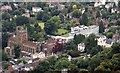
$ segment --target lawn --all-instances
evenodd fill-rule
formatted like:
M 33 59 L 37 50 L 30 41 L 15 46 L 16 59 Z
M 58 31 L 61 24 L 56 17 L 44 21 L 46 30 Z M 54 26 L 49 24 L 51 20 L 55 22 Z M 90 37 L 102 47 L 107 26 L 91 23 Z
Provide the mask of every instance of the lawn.
M 41 22 L 37 24 L 42 28 L 40 29 L 44 29 L 44 22 Z
M 62 36 L 61 35 L 63 36 L 64 34 L 65 36 L 68 35 L 68 30 L 62 29 L 58 29 L 58 32 L 54 34 Z

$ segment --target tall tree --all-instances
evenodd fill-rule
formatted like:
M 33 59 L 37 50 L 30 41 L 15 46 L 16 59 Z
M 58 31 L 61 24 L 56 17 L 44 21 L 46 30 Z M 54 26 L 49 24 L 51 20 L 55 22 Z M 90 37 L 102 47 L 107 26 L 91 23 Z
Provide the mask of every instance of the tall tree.
M 99 33 L 103 33 L 105 29 L 104 26 L 103 22 L 101 21 L 99 25 Z
M 3 50 L 6 46 L 7 48 L 8 38 L 9 36 L 8 35 L 5 31 L 5 34 L 3 31 L 2 36 L 2 48 Z
M 82 25 L 87 25 L 89 20 L 87 14 L 85 13 L 83 13 L 82 18 L 80 22 Z
M 89 52 L 93 49 L 92 48 L 97 46 L 97 42 L 96 37 L 94 34 L 90 34 L 92 35 L 88 35 L 90 36 L 86 38 L 85 43 L 85 50 L 87 53 L 91 53 Z
M 19 46 L 20 45 L 14 45 L 14 48 L 15 58 L 19 58 L 20 56 L 20 50 L 21 50 Z

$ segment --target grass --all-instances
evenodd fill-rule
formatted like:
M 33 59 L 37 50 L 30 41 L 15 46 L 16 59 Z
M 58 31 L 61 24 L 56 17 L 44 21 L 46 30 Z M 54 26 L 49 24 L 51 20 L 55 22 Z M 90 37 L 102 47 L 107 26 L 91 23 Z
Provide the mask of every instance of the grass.
M 55 33 L 55 35 L 64 36 L 68 36 L 68 30 L 62 29 L 58 29 L 58 32 Z
M 44 29 L 44 24 L 45 23 L 41 22 L 37 24 L 42 28 L 40 29 Z

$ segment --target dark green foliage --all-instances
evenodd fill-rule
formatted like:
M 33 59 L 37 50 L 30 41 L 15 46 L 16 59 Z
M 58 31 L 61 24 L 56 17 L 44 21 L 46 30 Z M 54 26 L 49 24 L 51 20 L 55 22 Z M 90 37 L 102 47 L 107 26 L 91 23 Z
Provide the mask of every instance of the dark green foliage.
M 84 42 L 85 38 L 85 36 L 81 34 L 76 35 L 75 33 L 74 38 L 74 42 L 76 45 L 82 42 Z
M 82 18 L 80 22 L 82 25 L 87 25 L 89 20 L 87 14 L 85 13 L 83 13 Z
M 7 54 L 3 51 L 2 52 L 2 61 L 8 61 L 8 58 Z
M 17 26 L 21 26 L 24 25 L 29 24 L 29 18 L 22 16 L 18 16 L 16 19 L 16 24 Z
M 15 31 L 16 23 L 15 25 L 14 21 L 7 21 L 7 20 L 3 22 L 2 25 L 2 32 L 14 32 Z
M 96 15 L 96 19 L 97 18 L 101 16 L 100 14 L 100 11 L 97 11 Z
M 45 13 L 41 12 L 37 14 L 37 20 L 42 20 L 43 14 Z
M 6 46 L 7 48 L 8 39 L 8 35 L 5 31 L 5 33 L 2 33 L 2 48 L 3 50 Z
M 19 58 L 20 56 L 20 50 L 21 50 L 18 44 L 17 46 L 15 43 L 14 48 L 15 58 Z
M 2 13 L 2 20 L 10 20 L 10 14 L 6 12 L 4 13 Z
M 120 53 L 120 43 L 114 43 L 112 46 L 112 52 L 115 53 Z
M 45 28 L 44 29 L 47 34 L 54 34 L 57 30 L 57 28 L 56 24 L 52 21 L 48 20 L 45 24 Z
M 75 18 L 81 18 L 79 17 L 83 14 L 78 10 L 77 9 L 73 11 L 72 16 Z
M 99 33 L 103 33 L 105 29 L 104 26 L 103 22 L 101 21 L 99 25 Z
M 80 52 L 77 50 L 71 50 L 67 53 L 72 57 L 79 57 L 80 56 Z
M 36 71 L 41 72 L 39 71 L 43 72 L 48 71 L 50 67 L 50 65 L 49 61 L 45 60 L 46 61 L 41 61 L 35 70 Z
M 76 47 L 76 46 L 73 41 L 73 40 L 70 41 L 64 44 L 64 49 L 66 50 L 75 49 Z
M 89 52 L 93 49 L 92 48 L 97 46 L 97 41 L 96 39 L 95 41 L 96 37 L 94 34 L 90 34 L 92 35 L 88 35 L 90 36 L 86 38 L 85 45 L 85 50 L 87 53 L 91 53 Z

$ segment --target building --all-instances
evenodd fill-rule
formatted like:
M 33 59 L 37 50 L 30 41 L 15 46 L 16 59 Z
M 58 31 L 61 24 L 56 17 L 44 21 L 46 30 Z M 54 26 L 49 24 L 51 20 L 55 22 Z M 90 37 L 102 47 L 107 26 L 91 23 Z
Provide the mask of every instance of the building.
M 65 7 L 65 5 L 59 4 L 58 5 L 58 10 L 63 10 Z
M 86 36 L 86 37 L 90 35 L 91 34 L 99 34 L 99 26 L 94 25 L 90 26 L 86 26 L 82 25 L 81 26 L 71 27 L 71 33 L 68 35 L 74 36 L 76 33 L 76 35 L 81 34 Z
M 5 11 L 12 10 L 11 6 L 5 5 L 1 7 L 1 11 Z
M 109 39 L 108 40 L 106 36 L 102 36 L 102 35 L 98 37 L 97 40 L 98 41 L 97 44 L 103 47 L 111 47 L 113 45 L 114 41 L 115 40 Z
M 35 12 L 39 12 L 43 11 L 42 8 L 38 7 L 32 7 L 32 11 Z
M 79 45 L 78 43 L 78 51 L 83 52 L 85 51 L 85 44 L 84 43 L 80 43 Z
M 43 53 L 44 51 L 46 56 L 51 55 L 54 53 L 55 53 L 59 52 L 63 50 L 63 41 L 61 41 L 58 39 L 54 40 L 56 39 L 50 39 L 45 42 L 41 44 L 41 51 L 42 49 Z
M 19 46 L 21 50 L 21 56 L 26 55 L 28 55 L 36 53 L 39 49 L 39 43 L 33 41 L 29 41 L 28 39 L 28 35 L 27 30 L 25 27 L 21 26 L 17 26 L 16 29 L 16 33 L 15 34 L 10 36 L 8 42 L 8 47 L 5 48 L 5 53 L 6 53 L 10 56 L 14 56 L 14 47 L 15 45 L 19 45 Z

